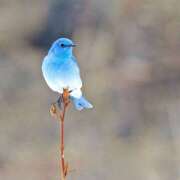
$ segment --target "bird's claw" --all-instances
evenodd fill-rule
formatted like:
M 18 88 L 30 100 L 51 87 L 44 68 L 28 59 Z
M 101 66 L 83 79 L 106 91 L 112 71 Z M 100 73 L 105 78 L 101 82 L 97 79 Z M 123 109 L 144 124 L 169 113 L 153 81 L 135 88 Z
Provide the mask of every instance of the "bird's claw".
M 62 96 L 60 96 L 57 101 L 57 104 L 59 108 L 60 109 L 64 108 L 62 107 L 63 101 L 63 100 Z

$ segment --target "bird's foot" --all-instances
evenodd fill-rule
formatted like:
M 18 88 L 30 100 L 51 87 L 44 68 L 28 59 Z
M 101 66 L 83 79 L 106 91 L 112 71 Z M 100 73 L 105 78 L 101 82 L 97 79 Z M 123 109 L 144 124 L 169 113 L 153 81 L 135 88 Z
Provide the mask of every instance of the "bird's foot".
M 57 104 L 60 110 L 62 110 L 63 106 L 63 98 L 61 94 L 57 101 Z

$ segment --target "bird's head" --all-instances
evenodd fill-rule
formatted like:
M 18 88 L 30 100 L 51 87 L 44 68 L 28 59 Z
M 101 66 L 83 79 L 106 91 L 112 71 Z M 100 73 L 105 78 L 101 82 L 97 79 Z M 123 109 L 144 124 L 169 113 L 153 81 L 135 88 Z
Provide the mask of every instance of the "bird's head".
M 72 52 L 73 48 L 75 45 L 70 39 L 66 38 L 61 38 L 57 40 L 56 40 L 52 45 L 49 51 L 49 53 L 54 53 L 56 56 L 67 57 L 72 55 Z

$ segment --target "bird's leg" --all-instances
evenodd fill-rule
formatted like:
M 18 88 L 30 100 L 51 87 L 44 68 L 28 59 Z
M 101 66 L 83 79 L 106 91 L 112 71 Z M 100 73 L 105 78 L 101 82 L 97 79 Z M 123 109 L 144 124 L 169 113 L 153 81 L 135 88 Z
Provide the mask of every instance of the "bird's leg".
M 62 110 L 63 106 L 63 98 L 61 94 L 60 95 L 60 96 L 57 101 L 57 104 L 60 110 Z
M 60 110 L 63 110 L 64 106 L 68 106 L 70 102 L 70 93 L 72 92 L 67 90 L 69 89 L 65 89 L 64 88 L 63 93 L 62 95 L 61 93 L 57 101 L 57 104 Z

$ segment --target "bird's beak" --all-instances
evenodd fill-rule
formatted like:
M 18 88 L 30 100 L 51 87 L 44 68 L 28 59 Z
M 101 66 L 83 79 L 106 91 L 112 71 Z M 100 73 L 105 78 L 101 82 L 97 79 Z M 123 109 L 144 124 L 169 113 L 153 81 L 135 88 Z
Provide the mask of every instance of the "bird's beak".
M 73 47 L 74 47 L 77 45 L 75 44 L 70 45 Z
M 77 45 L 75 44 L 70 44 L 68 45 L 64 45 L 64 47 L 75 47 Z

